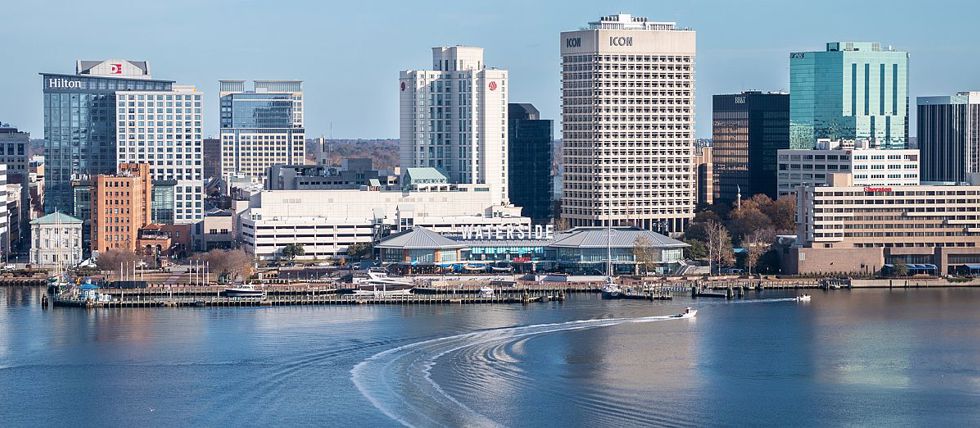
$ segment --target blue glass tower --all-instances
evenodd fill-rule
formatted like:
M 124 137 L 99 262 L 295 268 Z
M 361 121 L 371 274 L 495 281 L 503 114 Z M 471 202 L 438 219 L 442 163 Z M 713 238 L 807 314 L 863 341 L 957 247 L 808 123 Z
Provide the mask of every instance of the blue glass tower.
M 817 139 L 848 140 L 866 140 L 873 146 L 884 148 L 906 148 L 908 139 L 908 53 L 881 48 L 880 44 L 865 42 L 831 42 L 823 52 L 792 52 L 790 59 L 790 87 L 791 105 L 790 132 L 791 148 L 808 149 L 813 147 Z

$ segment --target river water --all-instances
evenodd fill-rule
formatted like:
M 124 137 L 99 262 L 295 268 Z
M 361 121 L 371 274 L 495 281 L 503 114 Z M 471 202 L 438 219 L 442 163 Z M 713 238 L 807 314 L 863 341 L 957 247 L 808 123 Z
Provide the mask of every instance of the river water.
M 980 289 L 817 291 L 809 304 L 790 301 L 785 293 L 767 292 L 738 301 L 676 299 L 672 302 L 604 301 L 593 295 L 574 294 L 564 303 L 517 305 L 210 308 L 85 310 L 75 308 L 41 309 L 39 288 L 0 288 L 0 426 L 266 426 L 270 425 L 433 426 L 818 426 L 835 425 L 918 426 L 970 426 L 980 421 Z M 668 319 L 689 304 L 700 310 L 695 320 Z

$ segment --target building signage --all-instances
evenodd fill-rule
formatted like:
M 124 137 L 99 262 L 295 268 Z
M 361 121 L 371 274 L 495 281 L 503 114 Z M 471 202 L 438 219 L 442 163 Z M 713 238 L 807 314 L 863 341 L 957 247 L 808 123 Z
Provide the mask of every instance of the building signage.
M 47 88 L 68 89 L 81 89 L 82 83 L 80 80 L 72 80 L 65 78 L 49 78 Z
M 111 64 L 110 65 L 110 73 L 113 74 L 122 74 L 122 64 L 120 63 L 113 63 Z
M 609 42 L 610 46 L 632 46 L 632 37 L 610 37 Z
M 577 37 L 575 38 L 570 38 L 566 39 L 566 47 L 569 48 L 574 48 L 581 47 L 581 38 Z
M 805 53 L 803 52 L 794 52 L 792 53 L 791 54 L 791 59 L 801 59 L 805 58 Z
M 497 84 L 495 81 L 491 81 L 489 84 L 489 90 L 492 91 L 493 91 L 497 89 Z
M 745 104 L 746 98 L 747 97 L 741 96 L 736 96 L 734 99 L 734 103 L 737 104 Z
M 480 240 L 516 240 L 524 239 L 549 240 L 554 238 L 554 225 L 516 225 L 508 224 L 506 225 L 494 225 L 462 226 L 462 238 L 465 240 L 475 239 Z
M 874 193 L 891 192 L 892 192 L 892 188 L 890 187 L 864 187 L 864 192 Z
M 405 91 L 407 86 L 405 82 L 401 82 L 400 85 L 400 87 L 401 91 Z

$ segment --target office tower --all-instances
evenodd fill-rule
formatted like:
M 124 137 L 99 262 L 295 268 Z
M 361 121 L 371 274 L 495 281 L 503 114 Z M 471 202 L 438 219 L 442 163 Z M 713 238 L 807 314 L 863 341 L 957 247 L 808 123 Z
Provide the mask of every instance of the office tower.
M 58 210 L 65 212 L 74 212 L 72 181 L 81 186 L 79 193 L 87 195 L 91 190 L 83 185 L 92 177 L 99 174 L 111 174 L 116 172 L 116 94 L 131 91 L 171 91 L 173 81 L 151 80 L 149 63 L 142 61 L 107 60 L 103 61 L 77 61 L 75 74 L 54 74 L 42 73 L 46 170 L 45 181 L 45 211 L 49 213 Z
M 409 70 L 400 72 L 400 144 L 399 155 L 401 168 L 430 167 L 440 169 L 454 184 L 487 184 L 494 195 L 494 204 L 508 203 L 507 114 L 508 74 L 506 70 L 487 68 L 483 59 L 483 48 L 454 46 L 433 48 L 433 70 Z
M 174 85 L 170 91 L 135 91 L 117 92 L 117 158 L 120 163 L 145 163 L 150 165 L 150 175 L 153 181 L 153 223 L 180 224 L 193 223 L 203 219 L 203 193 L 202 96 L 193 86 Z
M 882 49 L 879 43 L 861 42 L 828 42 L 824 52 L 794 52 L 790 54 L 791 149 L 811 149 L 818 139 L 845 140 L 867 140 L 873 148 L 906 148 L 908 137 L 908 54 L 888 47 Z
M 776 158 L 778 149 L 789 149 L 789 121 L 790 95 L 783 93 L 765 93 L 754 90 L 736 94 L 713 96 L 712 151 L 716 186 L 715 193 L 719 201 L 726 203 L 734 202 L 739 191 L 747 198 L 757 194 L 764 194 L 774 199 L 777 195 L 776 180 Z
M 121 163 L 118 168 L 119 172 L 114 175 L 99 175 L 95 177 L 93 185 L 92 204 L 92 232 L 91 249 L 94 253 L 117 249 L 132 252 L 137 251 L 137 241 L 139 229 L 151 223 L 151 203 L 152 185 L 149 164 L 141 164 Z
M 240 174 L 249 177 L 256 183 L 261 183 L 270 166 L 278 164 L 305 164 L 305 137 L 302 81 L 254 81 L 252 90 L 248 90 L 244 80 L 220 80 L 220 136 L 222 148 L 222 175 Z
M 693 215 L 695 200 L 693 157 L 696 35 L 693 30 L 677 28 L 673 22 L 652 22 L 642 17 L 621 14 L 603 17 L 590 23 L 588 29 L 561 33 L 562 77 L 562 124 L 564 169 L 561 216 L 574 226 L 633 224 L 646 229 L 667 232 L 682 232 Z
M 509 198 L 512 203 L 522 208 L 522 215 L 531 218 L 536 224 L 549 223 L 552 217 L 552 198 L 553 182 L 551 173 L 553 145 L 553 120 L 541 120 L 539 112 L 531 103 L 510 103 L 508 107 L 508 138 Z
M 220 138 L 204 138 L 203 143 L 204 156 L 203 163 L 203 170 L 204 178 L 208 179 L 221 177 L 221 142 Z
M 980 173 L 980 92 L 960 92 L 953 96 L 917 97 L 917 141 L 922 157 L 922 180 L 929 182 L 967 182 L 971 173 Z
M 18 224 L 9 224 L 10 230 L 27 230 L 30 217 L 30 161 L 29 157 L 30 147 L 30 134 L 19 130 L 7 124 L 0 124 L 0 163 L 7 165 L 7 182 L 13 184 L 21 184 L 17 187 L 20 192 L 17 196 L 18 200 L 18 213 L 11 213 L 11 218 L 17 218 Z M 19 243 L 17 239 L 11 239 L 15 249 Z
M 695 153 L 693 162 L 695 169 L 695 177 L 697 194 L 696 201 L 697 205 L 702 206 L 712 205 L 714 202 L 715 185 L 713 159 L 713 148 L 709 146 L 695 147 Z

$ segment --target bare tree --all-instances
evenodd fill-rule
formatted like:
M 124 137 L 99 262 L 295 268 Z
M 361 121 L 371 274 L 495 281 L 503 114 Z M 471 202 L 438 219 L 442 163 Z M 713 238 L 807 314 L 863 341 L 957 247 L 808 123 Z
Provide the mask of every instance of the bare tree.
M 753 231 L 743 238 L 743 245 L 746 249 L 746 262 L 748 273 L 752 275 L 753 268 L 757 263 L 760 257 L 770 250 L 776 235 L 774 229 L 770 228 L 766 228 Z
M 120 268 L 127 272 L 133 270 L 133 263 L 138 262 L 141 258 L 137 253 L 121 249 L 110 249 L 99 254 L 96 260 L 96 265 L 100 271 L 120 274 Z
M 209 270 L 218 274 L 220 278 L 224 278 L 230 281 L 240 279 L 244 280 L 251 276 L 254 266 L 252 258 L 244 251 L 240 249 L 230 250 L 214 249 L 203 255 L 202 259 L 208 263 Z
M 731 237 L 727 229 L 720 223 L 712 220 L 707 223 L 705 230 L 708 238 L 709 262 L 709 273 L 711 270 L 711 263 L 715 262 L 720 271 L 721 264 L 731 263 L 734 259 L 734 255 L 732 247 Z
M 650 264 L 654 264 L 658 262 L 657 252 L 653 247 L 652 241 L 647 236 L 638 236 L 634 242 L 633 252 L 634 254 L 634 260 L 638 268 L 640 268 L 642 273 L 646 273 Z

